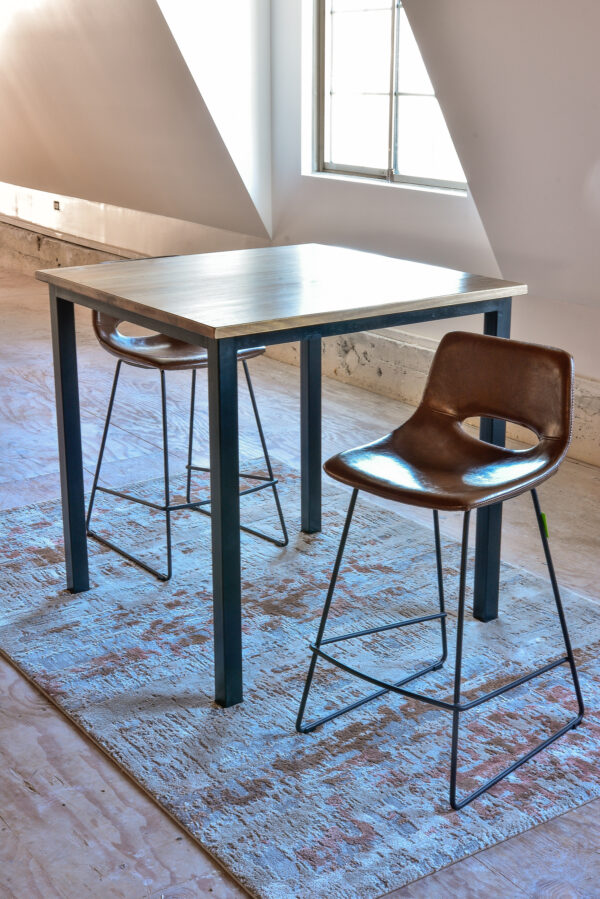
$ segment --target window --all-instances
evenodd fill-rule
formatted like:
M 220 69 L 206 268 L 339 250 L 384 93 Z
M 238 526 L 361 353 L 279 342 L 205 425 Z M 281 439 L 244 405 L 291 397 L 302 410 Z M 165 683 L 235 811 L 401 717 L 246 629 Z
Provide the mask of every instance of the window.
M 319 126 L 318 169 L 327 172 L 342 172 L 392 181 L 464 189 L 466 180 L 407 17 L 400 0 L 319 0 Z

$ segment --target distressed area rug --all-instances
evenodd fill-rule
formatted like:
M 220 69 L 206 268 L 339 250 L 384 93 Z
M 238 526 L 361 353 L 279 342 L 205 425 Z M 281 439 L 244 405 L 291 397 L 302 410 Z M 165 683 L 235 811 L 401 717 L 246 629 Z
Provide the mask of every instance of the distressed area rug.
M 305 736 L 294 733 L 294 723 L 309 658 L 307 642 L 314 638 L 350 492 L 326 483 L 323 533 L 309 537 L 298 534 L 299 480 L 285 472 L 281 497 L 293 538 L 285 550 L 243 534 L 245 703 L 224 711 L 213 704 L 209 519 L 191 511 L 174 516 L 174 578 L 163 585 L 99 545 L 91 543 L 91 591 L 75 596 L 64 591 L 60 513 L 58 503 L 28 507 L 2 515 L 0 647 L 20 668 L 255 896 L 276 899 L 295 897 L 376 897 L 600 795 L 599 670 L 600 607 L 566 590 L 564 599 L 588 710 L 584 723 L 460 813 L 448 808 L 450 713 L 388 695 Z M 437 611 L 435 557 L 431 530 L 358 500 L 328 635 Z M 469 619 L 465 631 L 464 695 L 471 698 L 562 652 L 549 583 L 506 564 L 502 572 L 501 618 L 487 625 Z M 460 790 L 470 790 L 572 716 L 575 707 L 566 666 L 463 716 Z M 352 663 L 396 679 L 439 654 L 439 623 L 433 622 L 338 645 Z M 156 561 L 162 538 L 161 520 L 144 509 L 111 500 L 110 534 Z M 310 718 L 366 693 L 367 686 L 320 662 L 308 710 Z M 458 545 L 442 541 L 452 657 L 458 573 Z M 256 526 L 277 530 L 272 498 L 266 492 L 242 499 L 243 514 Z M 420 680 L 419 688 L 449 699 L 451 670 L 447 667 Z M 147 495 L 160 493 L 160 485 L 148 484 Z M 100 505 L 95 523 L 108 521 Z

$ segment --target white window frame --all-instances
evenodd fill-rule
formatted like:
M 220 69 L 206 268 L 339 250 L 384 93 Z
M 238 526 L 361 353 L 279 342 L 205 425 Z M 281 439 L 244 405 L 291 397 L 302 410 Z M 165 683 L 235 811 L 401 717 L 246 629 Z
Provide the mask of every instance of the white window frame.
M 399 92 L 397 81 L 398 66 L 396 61 L 399 45 L 400 10 L 402 6 L 402 0 L 395 0 L 392 5 L 390 44 L 390 69 L 388 163 L 387 169 L 383 169 L 325 162 L 324 154 L 326 102 L 325 96 L 327 80 L 325 70 L 326 48 L 326 6 L 327 0 L 315 0 L 316 8 L 316 92 L 315 103 L 316 137 L 315 148 L 316 170 L 321 173 L 342 175 L 373 179 L 390 183 L 404 184 L 463 192 L 467 192 L 467 181 L 457 181 L 445 180 L 428 177 L 417 177 L 400 173 L 395 168 L 397 141 L 396 96 L 423 96 L 420 94 Z

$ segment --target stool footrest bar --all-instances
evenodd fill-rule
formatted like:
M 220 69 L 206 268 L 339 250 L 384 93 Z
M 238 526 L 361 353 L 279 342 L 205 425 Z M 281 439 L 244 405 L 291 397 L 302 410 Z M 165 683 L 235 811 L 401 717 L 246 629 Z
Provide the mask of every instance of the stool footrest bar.
M 160 580 L 165 581 L 169 580 L 169 575 L 156 569 L 136 556 L 128 552 L 117 545 L 93 531 L 88 530 L 86 535 L 99 543 L 111 549 L 126 559 L 152 574 Z
M 266 534 L 263 532 L 245 525 L 240 524 L 240 530 L 263 539 L 264 540 L 276 546 L 284 547 L 288 544 L 287 534 L 285 534 L 283 539 L 276 538 Z M 195 510 L 210 518 L 211 514 L 207 509 L 202 508 L 198 508 Z M 252 488 L 251 493 L 264 488 L 262 484 L 259 488 Z M 240 495 L 244 495 L 241 492 Z
M 166 507 L 165 504 L 160 504 L 113 489 L 98 485 L 94 488 L 99 492 L 105 493 L 123 499 L 160 511 L 166 511 Z
M 397 691 L 400 685 L 408 683 L 432 671 L 442 667 L 443 662 L 441 658 L 422 669 L 403 678 L 399 681 L 392 684 L 362 675 L 349 666 L 335 660 L 327 654 L 311 645 L 311 648 L 315 653 L 350 673 L 354 674 L 366 681 L 380 687 L 380 689 L 362 698 L 308 724 L 297 729 L 306 734 L 321 725 L 361 706 L 391 691 Z
M 569 660 L 566 656 L 535 669 L 534 671 L 520 677 L 489 693 L 470 702 L 457 705 L 457 710 L 461 712 L 474 708 L 484 702 L 489 701 L 501 695 L 506 692 L 519 686 L 563 664 L 568 664 Z
M 570 730 L 576 728 L 583 718 L 583 714 L 581 713 L 574 717 L 561 728 L 517 760 L 474 791 L 457 801 L 455 794 L 451 794 L 450 803 L 454 810 L 459 810 L 481 795 L 532 758 Z
M 419 672 L 395 683 L 385 681 L 367 674 L 335 658 L 314 645 L 310 645 L 311 650 L 317 655 L 340 669 L 388 692 L 392 692 L 428 703 L 432 705 L 452 711 L 454 710 L 453 704 L 417 693 L 403 689 L 402 685 L 432 670 L 436 670 L 442 665 L 439 660 Z
M 359 637 L 394 629 L 424 622 L 436 620 L 447 617 L 445 612 L 444 612 L 399 621 L 369 629 L 359 631 L 334 637 L 323 639 L 320 644 L 321 646 Z
M 98 485 L 95 490 L 101 492 L 139 504 L 158 511 L 165 512 L 179 511 L 187 509 L 194 509 L 211 503 L 210 499 L 201 500 L 182 503 L 159 504 L 124 492 Z M 251 494 L 275 485 L 279 482 L 275 479 L 264 482 L 252 487 L 247 488 L 239 492 L 240 496 Z
M 371 676 L 335 658 L 312 643 L 310 647 L 312 652 L 339 668 L 365 681 L 381 688 L 386 692 L 391 692 L 451 711 L 465 712 L 527 682 L 535 677 L 539 676 L 569 661 L 567 657 L 561 658 L 552 662 L 514 680 L 493 691 L 467 703 L 451 703 L 412 691 L 403 689 L 403 684 L 408 683 L 414 676 L 395 683 L 391 683 Z M 432 669 L 431 667 L 419 673 L 423 674 Z
M 272 477 L 253 473 L 243 472 L 239 471 L 239 475 L 240 479 L 243 478 L 251 479 L 268 482 L 270 484 L 274 484 L 278 483 L 277 479 L 273 479 Z M 187 464 L 185 469 L 192 471 L 199 471 L 207 473 L 210 473 L 210 468 L 205 466 L 200 466 L 192 464 Z

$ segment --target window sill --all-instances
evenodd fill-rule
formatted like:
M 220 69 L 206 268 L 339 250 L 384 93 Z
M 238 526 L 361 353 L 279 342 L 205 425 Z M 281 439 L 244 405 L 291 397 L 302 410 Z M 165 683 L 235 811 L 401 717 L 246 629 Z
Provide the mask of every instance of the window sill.
M 392 182 L 383 179 L 357 175 L 352 175 L 347 173 L 310 171 L 302 173 L 302 177 L 314 179 L 319 181 L 344 182 L 365 185 L 382 188 L 416 191 L 460 198 L 468 198 L 468 188 L 462 189 L 441 187 L 436 185 L 428 185 L 397 181 Z

